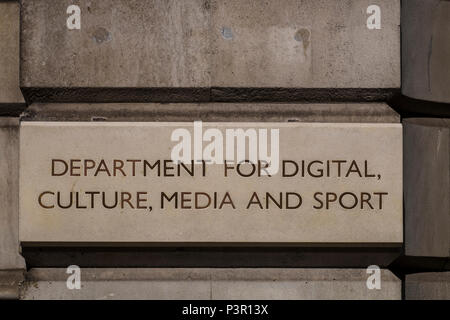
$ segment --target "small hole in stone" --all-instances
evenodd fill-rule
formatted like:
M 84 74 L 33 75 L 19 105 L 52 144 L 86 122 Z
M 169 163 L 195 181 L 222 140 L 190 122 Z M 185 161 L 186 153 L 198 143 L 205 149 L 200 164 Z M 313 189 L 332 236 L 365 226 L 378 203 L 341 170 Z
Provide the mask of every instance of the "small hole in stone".
M 105 117 L 93 116 L 92 118 L 91 116 L 91 121 L 107 121 L 107 118 Z
M 227 40 L 231 40 L 233 37 L 232 31 L 231 28 L 227 27 L 223 27 L 221 31 L 222 37 Z

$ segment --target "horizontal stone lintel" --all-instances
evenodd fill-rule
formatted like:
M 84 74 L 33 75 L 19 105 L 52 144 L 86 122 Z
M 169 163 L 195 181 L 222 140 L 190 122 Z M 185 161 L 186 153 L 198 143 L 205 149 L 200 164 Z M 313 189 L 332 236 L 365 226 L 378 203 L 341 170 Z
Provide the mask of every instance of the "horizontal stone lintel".
M 380 123 L 400 123 L 400 116 L 385 103 L 330 103 L 326 104 L 312 103 L 212 103 L 170 103 L 166 104 L 154 103 L 112 103 L 108 104 L 74 103 L 34 103 L 22 115 L 21 121 L 191 121 L 198 120 L 216 122 L 225 122 L 229 121 L 238 122 L 353 122 Z
M 362 277 L 367 276 L 366 269 L 319 268 L 209 268 L 101 268 L 81 268 L 83 279 L 87 281 L 101 281 L 140 280 L 227 280 L 231 281 L 236 280 L 250 281 L 255 280 L 282 281 L 294 280 L 299 281 L 360 281 Z M 26 275 L 26 281 L 63 281 L 67 280 L 67 274 L 65 268 L 32 268 Z M 388 270 L 382 270 L 382 280 L 391 281 L 398 281 L 398 278 Z
M 382 269 L 380 274 L 382 286 L 380 290 L 369 290 L 366 284 L 368 276 L 366 269 L 270 269 L 264 268 L 218 269 L 163 268 L 151 269 L 142 268 L 136 269 L 116 269 L 112 268 L 100 269 L 81 269 L 81 282 L 82 290 L 68 290 L 66 286 L 67 275 L 65 268 L 31 269 L 27 275 L 27 280 L 22 288 L 21 299 L 206 299 L 211 300 L 224 299 L 380 299 L 401 299 L 401 281 L 388 270 Z

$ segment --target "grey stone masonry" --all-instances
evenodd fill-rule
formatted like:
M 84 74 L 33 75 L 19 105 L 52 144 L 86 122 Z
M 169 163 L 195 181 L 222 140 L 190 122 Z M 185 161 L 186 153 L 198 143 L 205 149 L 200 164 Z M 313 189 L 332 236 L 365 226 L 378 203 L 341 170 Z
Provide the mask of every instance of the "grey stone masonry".
M 109 268 L 95 269 L 80 269 L 81 288 L 70 290 L 66 285 L 68 275 L 65 268 L 43 269 L 30 269 L 21 291 L 21 299 L 168 299 L 198 299 L 213 300 L 254 299 L 258 300 L 277 299 L 389 299 L 401 299 L 401 281 L 388 270 L 382 269 L 380 273 L 381 287 L 370 289 L 367 285 L 367 280 L 370 276 L 365 269 L 289 269 L 246 268 L 240 269 L 156 268 L 152 269 L 141 268 L 135 269 L 126 268 L 116 269 Z
M 405 285 L 405 299 L 410 300 L 446 300 L 450 299 L 450 272 L 443 272 L 435 273 L 432 272 L 428 273 L 423 273 L 411 274 L 406 276 Z
M 19 3 L 15 1 L 7 1 L 9 2 L 0 1 L 0 88 L 0 115 L 9 113 L 16 108 L 24 104 L 24 100 L 19 87 L 19 50 L 20 16 Z
M 368 0 L 334 1 L 320 0 L 220 1 L 216 0 L 170 1 L 154 0 L 148 1 L 126 0 L 92 1 L 83 0 L 77 1 L 80 11 L 80 29 L 72 26 L 77 11 L 66 11 L 72 0 L 22 0 L 21 85 L 29 101 L 83 102 L 178 101 L 194 100 L 199 101 L 242 99 L 245 95 L 239 88 L 261 89 L 249 93 L 253 98 L 282 99 L 286 98 L 341 99 L 383 100 L 388 91 L 400 88 L 400 0 L 378 0 L 377 4 L 382 16 L 380 29 L 367 26 L 373 14 L 369 7 L 372 3 Z M 291 89 L 306 89 L 299 97 Z M 264 88 L 274 88 L 271 94 L 264 92 Z
M 18 118 L 0 118 L 0 159 L 0 174 L 2 178 L 0 181 L 0 298 L 18 298 L 18 293 L 17 288 L 23 271 L 25 267 L 24 259 L 19 255 L 18 226 L 18 217 L 19 167 L 19 122 Z
M 403 119 L 404 137 L 404 191 L 405 213 L 405 252 L 406 256 L 429 257 L 450 257 L 450 164 L 449 160 L 450 150 L 450 119 L 417 118 Z
M 450 1 L 432 0 L 402 0 L 402 93 L 412 98 L 437 102 L 450 103 L 450 92 L 449 88 L 450 76 Z
M 239 122 L 301 122 L 364 123 L 400 123 L 400 115 L 387 105 L 383 103 L 336 103 L 332 104 L 318 103 L 213 103 L 170 103 L 166 104 L 156 103 L 56 103 L 35 103 L 30 106 L 22 116 L 21 120 L 32 121 L 146 121 L 192 121 L 199 120 L 213 122 L 224 122 L 228 121 Z

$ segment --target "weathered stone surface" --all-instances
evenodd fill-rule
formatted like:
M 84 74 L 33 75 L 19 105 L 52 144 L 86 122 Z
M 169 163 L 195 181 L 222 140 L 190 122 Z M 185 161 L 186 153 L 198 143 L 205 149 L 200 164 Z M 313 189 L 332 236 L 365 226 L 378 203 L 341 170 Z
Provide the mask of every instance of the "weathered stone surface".
M 36 103 L 30 106 L 22 117 L 22 120 L 39 121 L 150 121 L 192 121 L 199 120 L 213 122 L 307 122 L 360 123 L 400 123 L 400 115 L 384 103 L 372 103 L 360 104 L 356 103 L 328 104 L 310 104 L 288 103 L 271 104 L 267 103 L 213 103 L 191 104 L 185 103 L 181 104 L 133 103 L 122 103 L 106 104 L 102 103 L 90 104 L 70 104 L 50 103 L 46 104 Z
M 24 270 L 0 270 L 0 300 L 7 299 L 18 299 L 20 292 L 20 287 L 24 280 Z
M 240 299 L 255 299 L 259 300 L 272 299 L 401 299 L 401 281 L 388 270 L 381 270 L 381 289 L 368 290 L 366 283 L 368 276 L 365 269 L 268 269 L 264 268 L 250 269 L 190 269 L 186 268 L 152 269 L 81 269 L 81 290 L 68 290 L 66 286 L 67 275 L 64 269 L 31 269 L 27 276 L 27 283 L 23 286 L 21 295 L 22 299 L 204 299 L 223 300 Z
M 406 276 L 405 285 L 405 298 L 408 300 L 450 300 L 450 272 L 436 272 L 434 273 L 423 273 L 411 274 Z
M 209 88 L 222 87 L 325 88 L 387 89 L 400 87 L 400 35 L 399 30 L 400 0 L 378 0 L 381 11 L 381 30 L 369 30 L 366 22 L 369 16 L 366 11 L 371 2 L 367 0 L 354 0 L 324 1 L 310 0 L 299 2 L 295 0 L 247 1 L 198 0 L 194 1 L 158 1 L 114 0 L 98 2 L 83 0 L 77 2 L 81 10 L 81 30 L 69 30 L 66 26 L 66 9 L 72 1 L 48 0 L 43 1 L 23 0 L 22 4 L 21 83 L 25 93 L 40 101 L 47 99 L 68 102 L 64 97 L 69 95 L 71 99 L 85 99 L 85 95 L 73 93 L 71 89 L 104 88 L 103 92 L 89 93 L 90 100 L 123 101 L 123 92 L 117 93 L 120 88 L 154 89 L 171 87 L 171 89 L 205 88 L 205 92 L 191 92 L 195 101 L 210 99 Z M 157 101 L 165 99 L 157 89 L 146 94 L 141 91 L 128 92 L 137 100 Z M 189 99 L 189 93 L 171 90 L 171 99 Z
M 19 253 L 18 229 L 19 219 L 18 205 L 19 181 L 19 122 L 18 118 L 0 118 L 0 175 L 2 178 L 0 180 L 0 270 L 21 269 L 25 268 L 24 260 Z
M 404 186 L 405 208 L 405 254 L 409 256 L 440 257 L 449 257 L 450 253 L 450 163 L 449 159 L 450 151 L 450 122 L 446 119 L 415 118 L 403 120 L 404 136 Z
M 212 71 L 212 85 L 220 87 L 287 87 L 328 88 L 398 88 L 400 84 L 400 1 L 383 0 L 375 3 L 381 8 L 381 30 L 369 30 L 367 26 L 367 8 L 373 3 L 367 0 L 345 1 L 310 0 L 306 1 L 289 0 L 265 1 L 254 0 L 249 1 L 228 0 L 212 2 L 212 42 L 214 51 Z
M 450 1 L 430 0 L 426 1 L 420 0 L 406 0 L 402 2 L 402 90 L 403 94 L 413 98 L 438 102 L 450 103 L 450 74 L 448 71 L 450 67 Z M 421 110 L 425 112 L 428 110 Z
M 209 10 L 204 0 L 184 1 L 172 0 L 168 1 L 158 0 L 151 1 L 127 0 L 92 1 L 84 0 L 76 2 L 81 10 L 81 29 L 68 30 L 65 22 L 69 16 L 66 11 L 73 1 L 48 0 L 44 1 L 24 0 L 22 4 L 21 72 L 21 86 L 26 87 L 205 87 L 210 85 L 209 64 Z
M 15 1 L 5 2 L 0 2 L 0 86 L 0 106 L 6 104 L 23 103 L 24 101 L 23 97 L 19 88 L 19 34 L 20 30 L 19 23 L 20 19 L 19 14 L 19 3 Z
M 19 295 L 19 284 L 23 278 L 22 274 L 25 267 L 24 259 L 20 256 L 19 251 L 18 222 L 19 216 L 18 208 L 19 176 L 19 122 L 18 118 L 0 118 L 0 175 L 2 178 L 0 180 L 0 299 L 17 299 Z
M 267 129 L 270 137 L 273 129 L 279 130 L 279 171 L 269 176 L 258 173 L 245 177 L 252 170 L 249 164 L 242 166 L 232 165 L 225 177 L 225 164 L 196 164 L 193 176 L 170 161 L 172 148 L 179 143 L 170 141 L 174 129 L 184 128 L 194 136 L 204 136 L 193 131 L 193 122 L 129 122 L 21 122 L 20 240 L 25 242 L 131 243 L 241 243 L 316 244 L 326 245 L 333 243 L 351 245 L 380 243 L 398 245 L 402 244 L 402 130 L 400 124 L 276 123 L 203 123 L 203 132 L 212 127 L 226 138 L 225 129 Z M 124 162 L 123 171 L 107 172 L 98 171 L 102 158 L 109 167 L 118 160 Z M 70 162 L 74 159 L 74 168 L 84 163 L 84 169 L 65 170 L 61 160 Z M 268 192 L 280 204 L 280 192 L 283 199 L 281 207 L 269 200 Z M 331 161 L 336 159 L 345 161 L 340 170 Z M 90 169 L 86 159 L 95 160 L 97 169 Z M 295 175 L 294 163 L 284 163 L 285 159 L 296 162 L 299 169 Z M 329 165 L 330 171 L 319 178 L 321 167 L 326 171 Z M 135 170 L 127 159 L 137 159 Z M 86 192 L 99 192 L 94 200 Z M 337 198 L 325 205 L 325 197 L 331 200 L 334 193 Z M 195 192 L 209 194 L 210 202 L 204 194 L 197 198 Z M 301 165 L 310 170 L 301 176 Z M 262 204 L 255 204 L 257 195 Z M 286 164 L 284 177 L 282 164 Z M 193 170 L 188 160 L 188 169 Z M 269 141 L 268 150 L 273 146 Z

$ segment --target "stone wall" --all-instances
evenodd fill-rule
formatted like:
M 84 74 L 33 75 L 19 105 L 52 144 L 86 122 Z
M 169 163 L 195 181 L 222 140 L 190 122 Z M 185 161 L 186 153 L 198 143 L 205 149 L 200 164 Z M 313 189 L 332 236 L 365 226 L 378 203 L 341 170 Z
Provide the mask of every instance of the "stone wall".
M 449 299 L 450 241 L 450 106 L 449 1 L 378 0 L 375 8 L 370 0 L 240 1 L 231 0 L 157 1 L 113 0 L 97 1 L 79 0 L 81 28 L 76 27 L 76 9 L 67 10 L 72 0 L 40 0 L 0 1 L 0 151 L 2 158 L 0 169 L 0 299 L 429 299 Z M 400 204 L 394 212 L 403 218 L 399 229 L 391 225 L 372 232 L 402 241 L 307 243 L 186 243 L 160 244 L 111 242 L 105 244 L 91 241 L 69 243 L 56 239 L 25 238 L 19 231 L 19 216 L 23 225 L 28 223 L 20 203 L 33 199 L 20 190 L 34 190 L 37 181 L 20 165 L 35 161 L 54 151 L 50 143 L 37 147 L 34 155 L 19 151 L 21 126 L 28 124 L 50 123 L 76 127 L 83 123 L 181 123 L 195 121 L 265 125 L 269 123 L 323 125 L 329 128 L 367 126 L 375 130 L 402 125 L 402 146 L 386 133 L 382 138 L 366 141 L 379 151 L 378 157 L 385 160 L 392 145 L 401 156 L 391 159 L 395 172 L 392 184 L 402 184 L 403 194 L 395 199 Z M 82 290 L 68 290 L 66 268 L 71 265 L 81 266 Z M 371 289 L 367 282 L 370 275 L 365 268 L 375 265 L 380 268 L 381 289 Z M 45 229 L 56 225 L 46 216 Z M 349 229 L 348 239 L 359 233 Z M 377 27 L 377 9 L 382 17 Z M 31 216 L 40 212 L 32 209 Z

